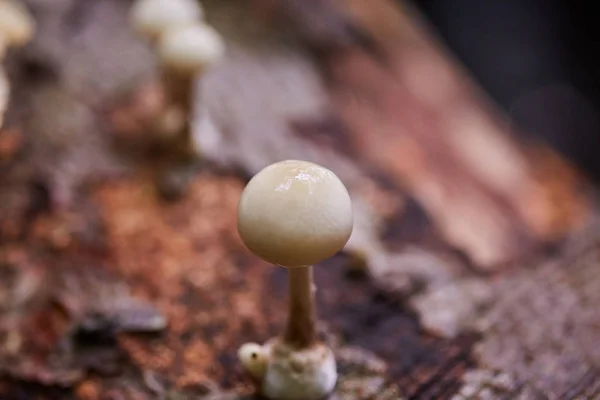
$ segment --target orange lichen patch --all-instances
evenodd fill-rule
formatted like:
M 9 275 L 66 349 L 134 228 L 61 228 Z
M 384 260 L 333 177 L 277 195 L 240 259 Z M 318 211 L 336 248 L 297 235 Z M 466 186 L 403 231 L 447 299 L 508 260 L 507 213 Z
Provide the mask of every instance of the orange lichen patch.
M 6 129 L 4 130 L 0 130 L 0 162 L 10 161 L 22 147 L 23 143 L 23 136 L 21 131 L 14 129 Z
M 583 223 L 590 214 L 590 205 L 584 194 L 582 181 L 578 176 L 578 171 L 552 150 L 541 146 L 531 146 L 528 150 L 528 155 L 532 162 L 534 175 L 539 183 L 536 188 L 541 193 L 537 196 L 547 198 L 546 209 L 530 210 L 532 214 L 532 226 L 539 232 L 546 232 L 551 237 L 559 237 L 569 230 L 574 230 Z M 580 196 L 574 202 L 574 194 Z M 553 218 L 543 218 L 548 214 Z
M 33 229 L 32 236 L 47 244 L 55 250 L 65 250 L 73 241 L 73 235 L 71 231 L 67 220 L 64 215 L 51 214 L 40 217 L 36 220 Z
M 168 371 L 175 361 L 176 355 L 176 350 L 171 348 L 165 344 L 159 343 L 150 343 L 138 340 L 135 336 L 122 335 L 119 341 L 121 346 L 125 349 L 135 364 L 157 371 Z
M 80 383 L 75 389 L 75 394 L 79 400 L 98 400 L 100 395 L 100 387 L 99 383 L 91 379 L 89 379 Z
M 207 379 L 230 383 L 239 380 L 236 357 L 237 347 L 246 340 L 267 338 L 275 333 L 268 327 L 282 324 L 286 309 L 282 297 L 274 298 L 265 310 L 263 299 L 268 293 L 266 276 L 271 268 L 242 251 L 236 229 L 237 204 L 243 183 L 237 179 L 200 175 L 192 181 L 188 195 L 178 203 L 163 203 L 156 197 L 150 180 L 141 177 L 107 183 L 98 190 L 97 197 L 106 224 L 107 242 L 115 260 L 115 272 L 121 275 L 138 295 L 150 300 L 168 319 L 168 330 L 158 339 L 149 341 L 135 336 L 122 336 L 120 342 L 139 368 L 161 372 L 179 389 Z

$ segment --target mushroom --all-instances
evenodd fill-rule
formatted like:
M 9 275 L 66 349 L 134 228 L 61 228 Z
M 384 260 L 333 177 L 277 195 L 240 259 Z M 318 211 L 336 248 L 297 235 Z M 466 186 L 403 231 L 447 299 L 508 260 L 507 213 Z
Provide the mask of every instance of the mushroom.
M 203 22 L 204 12 L 197 0 L 137 0 L 132 7 L 130 14 L 131 24 L 138 34 L 150 41 L 156 51 L 162 67 L 163 84 L 167 93 L 167 106 L 154 122 L 153 128 L 158 138 L 172 140 L 175 148 L 180 147 L 184 154 L 191 155 L 192 137 L 190 130 L 190 121 L 193 108 L 195 79 L 222 56 L 224 49 L 223 43 L 218 33 Z
M 22 5 L 12 1 L 0 0 L 0 58 L 2 58 L 3 52 L 8 46 L 13 46 L 17 47 L 22 46 L 29 42 L 33 36 L 35 31 L 35 24 L 33 19 L 25 7 Z
M 17 47 L 25 45 L 33 37 L 35 30 L 35 24 L 33 19 L 25 7 L 12 1 L 4 0 L 0 0 L 0 61 L 3 60 L 9 47 Z M 4 115 L 8 104 L 10 92 L 10 87 L 8 78 L 2 66 L 0 66 L 0 128 L 3 125 Z
M 313 265 L 332 256 L 342 249 L 351 235 L 353 224 L 353 214 L 350 196 L 342 182 L 332 171 L 310 162 L 294 160 L 287 160 L 267 166 L 252 178 L 243 191 L 238 207 L 238 231 L 244 243 L 252 253 L 266 261 L 288 269 L 289 295 L 289 312 L 286 329 L 282 337 L 269 340 L 262 350 L 268 360 L 260 386 L 263 395 L 272 400 L 320 400 L 333 391 L 337 378 L 336 363 L 332 350 L 316 339 L 315 320 Z M 247 360 L 240 356 L 243 365 L 248 366 Z
M 221 58 L 224 52 L 224 45 L 222 39 L 214 29 L 207 25 L 198 23 L 171 30 L 164 33 L 157 44 L 157 51 L 159 59 L 163 67 L 163 77 L 168 94 L 169 109 L 163 115 L 179 115 L 180 117 L 178 129 L 170 133 L 176 138 L 182 140 L 183 149 L 187 151 L 192 148 L 191 117 L 195 98 L 194 85 L 196 78 L 201 75 Z M 170 126 L 177 127 L 176 123 Z
M 137 0 L 132 7 L 130 17 L 132 26 L 137 33 L 151 42 L 156 42 L 162 34 L 172 29 L 188 25 L 195 24 L 202 20 L 203 16 L 203 11 L 199 3 L 194 0 Z
M 158 44 L 158 55 L 160 60 L 165 68 L 183 75 L 197 75 L 202 73 L 220 59 L 224 51 L 224 44 L 219 34 L 211 27 L 205 24 L 199 23 L 170 30 L 164 34 Z
M 8 79 L 4 71 L 4 67 L 0 66 L 0 128 L 2 128 L 4 120 L 4 115 L 6 111 L 8 104 L 10 92 L 10 88 Z
M 197 0 L 137 0 L 131 10 L 131 23 L 138 34 L 146 39 L 152 44 L 160 64 L 165 98 L 160 110 L 157 114 L 147 121 L 152 135 L 152 139 L 157 141 L 162 155 L 167 157 L 167 168 L 158 172 L 157 185 L 164 197 L 177 198 L 184 192 L 190 177 L 188 173 L 197 160 L 198 152 L 193 139 L 192 128 L 193 113 L 198 97 L 195 88 L 195 80 L 221 58 L 224 52 L 224 44 L 219 34 L 212 28 L 203 22 L 204 12 Z M 213 126 L 206 110 L 202 110 L 201 122 L 206 126 Z

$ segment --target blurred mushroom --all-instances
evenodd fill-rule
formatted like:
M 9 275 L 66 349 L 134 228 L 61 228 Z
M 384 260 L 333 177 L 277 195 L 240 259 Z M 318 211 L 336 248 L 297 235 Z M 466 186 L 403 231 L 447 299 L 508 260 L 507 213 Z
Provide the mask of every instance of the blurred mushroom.
M 24 6 L 15 2 L 6 0 L 0 1 L 0 42 L 7 46 L 13 46 L 17 47 L 22 46 L 29 42 L 35 33 L 35 23 L 28 11 Z M 3 44 L 0 44 L 0 56 L 2 53 Z
M 203 22 L 204 13 L 199 3 L 194 0 L 137 0 L 131 10 L 131 23 L 135 31 L 142 37 L 150 42 L 156 52 L 160 64 L 166 97 L 166 106 L 153 122 L 153 130 L 159 139 L 168 143 L 176 155 L 194 156 L 191 128 L 191 123 L 195 94 L 195 80 L 200 76 L 212 65 L 221 58 L 224 51 L 224 45 L 218 33 Z
M 164 112 L 163 118 L 171 118 L 171 122 L 167 125 L 174 131 L 163 133 L 170 137 L 182 139 L 184 148 L 192 149 L 191 123 L 195 97 L 195 80 L 221 58 L 224 52 L 224 45 L 218 33 L 208 25 L 202 24 L 195 24 L 165 32 L 157 44 L 157 52 L 162 68 L 164 83 L 167 93 L 169 108 Z M 178 121 L 173 121 L 173 115 L 178 116 Z M 160 123 L 164 127 L 168 124 Z
M 7 0 L 0 0 L 0 63 L 4 60 L 6 53 L 10 47 L 19 47 L 24 45 L 31 40 L 35 32 L 35 22 L 25 7 L 15 2 Z M 3 67 L 0 65 L 0 128 L 3 124 L 4 114 L 8 104 L 10 92 L 9 82 Z
M 3 125 L 4 116 L 8 104 L 10 92 L 10 88 L 8 80 L 6 75 L 2 66 L 0 66 L 0 129 Z
M 157 41 L 162 34 L 170 30 L 192 24 L 196 24 L 203 19 L 203 11 L 199 3 L 194 0 L 137 0 L 132 7 L 130 17 L 132 27 L 138 34 L 153 43 Z
M 202 76 L 204 72 L 222 57 L 225 47 L 220 35 L 203 21 L 204 11 L 197 0 L 136 0 L 131 10 L 130 19 L 134 30 L 151 44 L 158 60 L 162 77 L 162 85 L 165 95 L 159 111 L 146 122 L 152 135 L 151 141 L 158 145 L 159 153 L 168 162 L 160 168 L 156 177 L 158 188 L 163 197 L 173 200 L 179 198 L 188 186 L 190 174 L 197 161 L 198 151 L 192 131 L 193 114 L 199 97 L 196 91 L 196 79 Z M 205 126 L 211 126 L 207 112 L 203 110 L 201 121 Z
M 312 275 L 312 265 L 327 259 L 342 249 L 351 235 L 353 224 L 353 211 L 350 197 L 344 185 L 332 171 L 318 165 L 304 161 L 289 160 L 270 165 L 253 177 L 245 188 L 240 200 L 238 212 L 238 230 L 245 245 L 256 255 L 264 260 L 287 268 L 289 280 L 289 315 L 286 329 L 283 337 L 271 339 L 263 348 L 267 363 L 260 387 L 263 395 L 272 400 L 318 400 L 324 398 L 334 389 L 337 378 L 336 363 L 332 350 L 317 340 L 315 326 L 314 286 Z M 241 357 L 242 363 L 248 368 L 247 360 Z

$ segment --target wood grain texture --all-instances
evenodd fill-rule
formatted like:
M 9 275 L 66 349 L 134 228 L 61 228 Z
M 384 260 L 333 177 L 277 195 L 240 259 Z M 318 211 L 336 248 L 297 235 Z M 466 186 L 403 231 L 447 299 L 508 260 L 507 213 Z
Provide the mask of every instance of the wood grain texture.
M 150 51 L 130 33 L 125 17 L 130 2 L 119 0 L 85 1 L 65 0 L 50 8 L 44 1 L 27 0 L 40 23 L 40 37 L 8 61 L 8 75 L 19 89 L 13 94 L 0 141 L 0 277 L 0 394 L 6 398 L 77 399 L 250 399 L 254 390 L 235 359 L 238 346 L 247 341 L 264 341 L 282 332 L 286 321 L 286 272 L 259 261 L 244 249 L 235 231 L 236 204 L 246 179 L 267 164 L 286 158 L 303 158 L 333 169 L 351 190 L 356 211 L 356 227 L 346 251 L 315 268 L 319 333 L 336 351 L 341 378 L 334 398 L 351 400 L 499 398 L 598 398 L 598 319 L 597 228 L 578 229 L 590 206 L 580 190 L 580 179 L 563 160 L 537 143 L 521 143 L 446 53 L 438 47 L 415 13 L 388 0 L 204 1 L 209 21 L 223 34 L 229 48 L 225 60 L 200 81 L 195 136 L 207 163 L 172 179 L 189 184 L 178 202 L 166 202 L 158 195 L 153 178 L 156 168 L 165 168 L 145 146 L 152 141 L 144 128 L 161 108 L 161 89 Z M 550 242 L 555 248 L 551 255 L 539 250 Z

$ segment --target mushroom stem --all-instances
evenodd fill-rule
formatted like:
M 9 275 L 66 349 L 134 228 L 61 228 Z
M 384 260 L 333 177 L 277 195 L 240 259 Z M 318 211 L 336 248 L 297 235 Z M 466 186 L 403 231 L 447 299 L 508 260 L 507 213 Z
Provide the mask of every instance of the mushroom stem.
M 7 50 L 9 46 L 7 38 L 1 33 L 0 34 L 0 61 L 2 61 L 6 56 Z
M 7 77 L 4 70 L 4 67 L 0 65 L 0 129 L 3 125 L 4 119 L 4 115 L 6 111 L 8 105 L 10 94 L 10 85 Z
M 183 121 L 177 126 L 177 130 L 173 132 L 169 132 L 177 150 L 176 153 L 189 157 L 192 157 L 194 153 L 192 149 L 192 122 L 193 106 L 195 98 L 195 75 L 176 71 L 165 70 L 163 74 L 163 80 L 167 91 L 169 105 L 178 111 L 178 114 L 184 117 Z
M 298 348 L 309 348 L 316 340 L 315 322 L 316 318 L 315 313 L 314 297 L 315 291 L 313 283 L 313 266 L 306 266 L 304 267 L 288 268 L 289 292 L 289 314 L 284 338 L 285 342 Z

